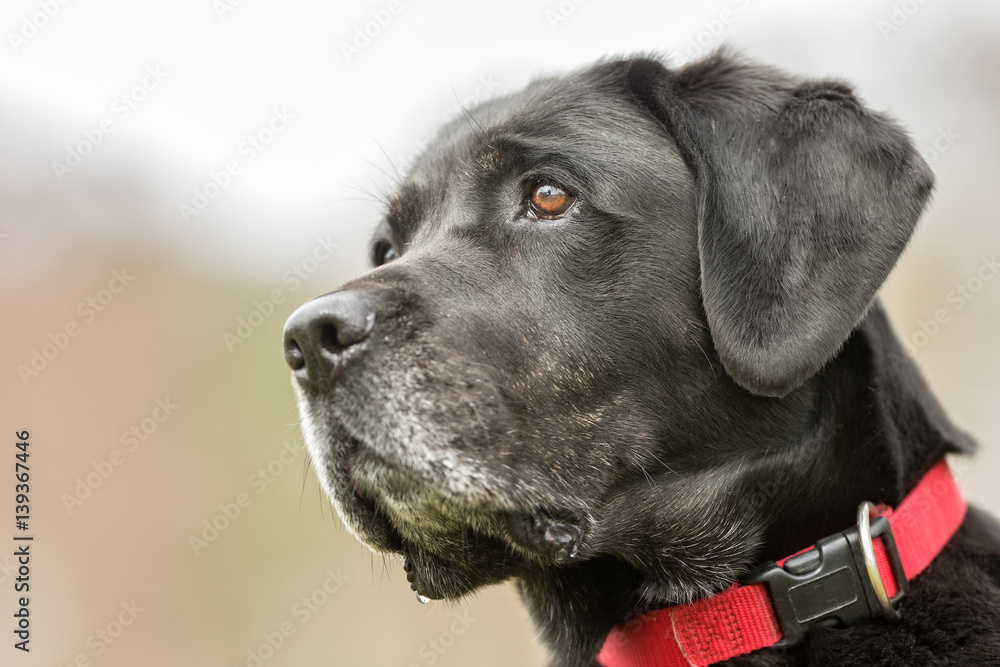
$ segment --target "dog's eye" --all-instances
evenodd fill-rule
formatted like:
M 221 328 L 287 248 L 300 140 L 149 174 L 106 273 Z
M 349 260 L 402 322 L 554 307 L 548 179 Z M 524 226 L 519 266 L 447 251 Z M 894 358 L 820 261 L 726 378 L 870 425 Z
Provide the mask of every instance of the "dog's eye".
M 575 201 L 574 197 L 562 188 L 548 181 L 541 181 L 535 185 L 531 193 L 529 208 L 537 217 L 545 219 L 555 219 L 564 215 Z
M 373 264 L 377 267 L 387 263 L 397 258 L 397 252 L 390 243 L 384 241 L 380 241 L 375 244 L 373 251 Z

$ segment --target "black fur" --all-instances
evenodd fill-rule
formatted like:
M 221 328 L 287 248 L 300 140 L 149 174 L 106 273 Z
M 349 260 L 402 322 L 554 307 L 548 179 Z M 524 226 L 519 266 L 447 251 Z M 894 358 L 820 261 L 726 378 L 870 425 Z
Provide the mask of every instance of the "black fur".
M 410 583 L 423 597 L 450 598 L 514 577 L 556 665 L 591 665 L 608 631 L 639 613 L 721 591 L 759 562 L 785 556 L 850 526 L 860 500 L 896 505 L 926 470 L 948 452 L 970 453 L 974 444 L 951 424 L 898 343 L 874 295 L 905 245 L 929 194 L 933 177 L 904 134 L 888 118 L 868 110 L 844 83 L 802 80 L 722 54 L 675 71 L 648 57 L 609 61 L 561 78 L 539 80 L 520 93 L 483 105 L 443 129 L 400 186 L 374 243 L 377 263 L 391 246 L 399 257 L 295 312 L 286 327 L 286 347 L 314 465 L 349 527 L 376 549 L 402 554 Z M 913 584 L 901 624 L 812 631 L 804 644 L 790 651 L 763 650 L 732 665 L 993 664 L 1000 654 L 1000 529 L 974 510 L 948 548 Z M 576 198 L 561 220 L 541 219 L 526 202 L 538 181 L 556 183 Z

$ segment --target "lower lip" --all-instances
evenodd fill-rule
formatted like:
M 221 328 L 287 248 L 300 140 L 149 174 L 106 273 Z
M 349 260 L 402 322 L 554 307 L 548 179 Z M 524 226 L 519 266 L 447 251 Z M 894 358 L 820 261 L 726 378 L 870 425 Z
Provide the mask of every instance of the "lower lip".
M 348 468 L 348 477 L 356 497 L 361 503 L 371 508 L 371 501 L 360 485 L 355 476 L 353 465 L 349 463 Z
M 352 474 L 350 478 L 351 483 L 356 496 L 363 502 L 367 504 L 367 500 L 364 495 L 362 491 L 360 486 Z

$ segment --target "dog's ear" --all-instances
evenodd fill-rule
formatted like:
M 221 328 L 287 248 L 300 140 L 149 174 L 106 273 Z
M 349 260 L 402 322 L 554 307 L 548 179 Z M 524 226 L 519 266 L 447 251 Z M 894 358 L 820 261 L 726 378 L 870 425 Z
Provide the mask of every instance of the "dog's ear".
M 722 53 L 673 72 L 654 59 L 628 62 L 625 85 L 638 102 L 669 128 L 698 184 L 698 228 L 703 302 L 715 347 L 728 373 L 737 383 L 756 394 L 781 397 L 796 388 L 834 356 L 865 313 L 908 240 L 932 188 L 933 176 L 904 133 L 889 118 L 866 109 L 843 83 L 824 81 L 803 82 L 771 69 L 750 65 Z

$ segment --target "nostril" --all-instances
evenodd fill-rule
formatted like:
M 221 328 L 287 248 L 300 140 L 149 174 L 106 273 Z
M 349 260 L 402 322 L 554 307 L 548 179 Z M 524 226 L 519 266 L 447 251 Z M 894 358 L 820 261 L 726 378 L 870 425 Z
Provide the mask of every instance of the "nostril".
M 289 337 L 286 341 L 284 355 L 285 361 L 294 372 L 306 366 L 305 358 L 301 348 L 298 343 L 294 338 Z
M 345 313 L 338 314 L 322 324 L 320 335 L 320 343 L 325 350 L 335 354 L 341 353 L 346 349 L 365 340 L 374 327 L 375 319 L 375 314 L 364 309 L 354 308 Z
M 341 344 L 338 338 L 338 329 L 333 323 L 325 323 L 320 326 L 319 340 L 322 350 L 332 355 L 336 355 L 342 352 L 346 346 Z

